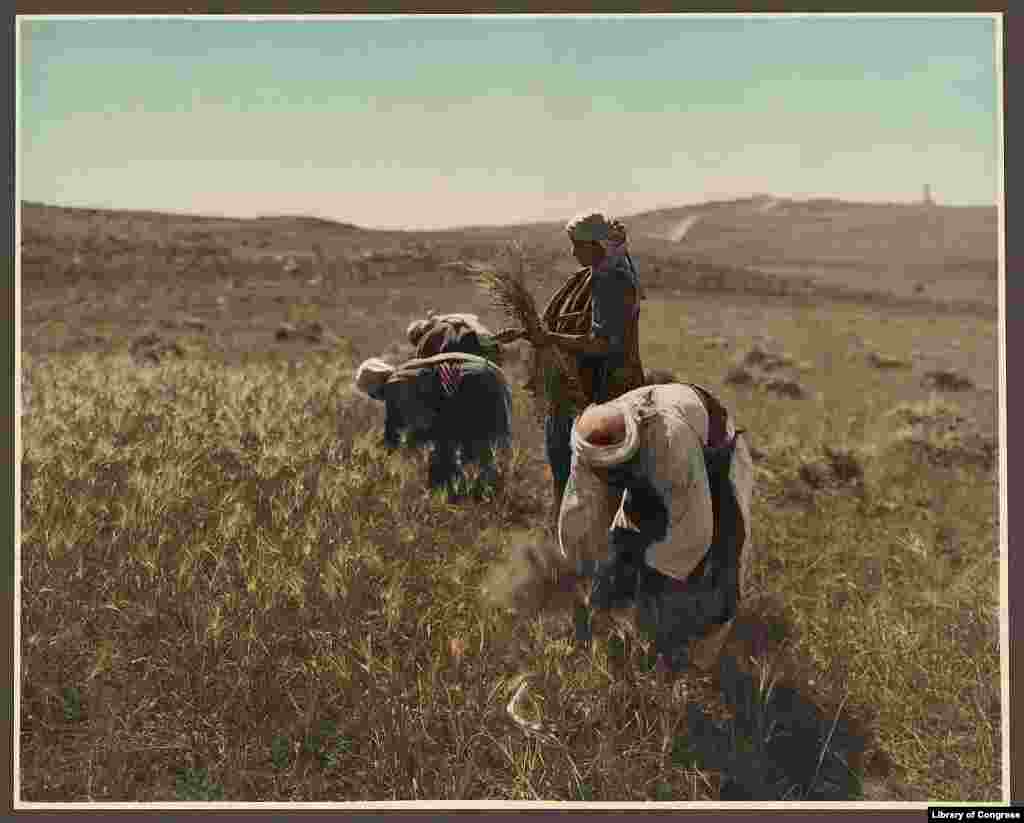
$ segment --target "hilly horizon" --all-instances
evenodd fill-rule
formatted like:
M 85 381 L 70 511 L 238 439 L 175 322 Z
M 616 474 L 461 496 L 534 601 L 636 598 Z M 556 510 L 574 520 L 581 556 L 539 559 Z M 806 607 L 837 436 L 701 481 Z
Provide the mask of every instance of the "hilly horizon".
M 996 307 L 999 254 L 999 215 L 996 207 L 846 201 L 832 198 L 797 199 L 761 195 L 650 210 L 622 216 L 629 230 L 633 255 L 648 289 L 684 288 L 699 280 L 702 288 L 731 289 L 724 281 L 743 281 L 742 290 L 778 289 L 830 294 L 875 293 L 903 298 L 967 302 Z M 441 230 L 405 230 L 376 228 L 314 216 L 272 215 L 243 218 L 132 209 L 101 209 L 59 206 L 22 201 L 23 262 L 36 259 L 33 237 L 44 246 L 76 246 L 101 236 L 132 243 L 145 236 L 163 244 L 188 239 L 244 258 L 309 257 L 316 246 L 324 257 L 349 261 L 396 252 L 414 266 L 416 256 L 438 257 L 438 263 L 489 265 L 500 248 L 514 241 L 528 247 L 553 277 L 563 276 L 575 266 L 566 244 L 562 221 L 540 221 L 508 225 L 458 227 Z
M 924 208 L 934 212 L 954 212 L 963 214 L 988 215 L 994 220 L 998 215 L 998 205 L 926 203 L 914 201 L 856 200 L 822 196 L 799 198 L 762 193 L 741 197 L 714 199 L 680 205 L 672 205 L 613 214 L 624 221 L 679 219 L 711 210 L 754 208 L 762 213 L 779 212 L 779 206 L 791 209 L 790 213 L 819 213 L 828 209 L 871 209 L 918 210 Z M 371 232 L 394 232 L 428 234 L 465 231 L 469 232 L 505 229 L 549 227 L 561 227 L 572 217 L 567 213 L 564 219 L 527 219 L 511 222 L 457 224 L 438 228 L 403 228 L 391 226 L 377 226 L 314 214 L 292 213 L 269 213 L 247 216 L 198 211 L 188 212 L 174 209 L 69 205 L 25 199 L 21 199 L 22 207 L 65 210 L 71 212 L 107 212 L 131 216 L 170 217 L 195 220 L 230 221 L 250 220 L 263 221 L 297 220 L 313 224 L 330 225 Z

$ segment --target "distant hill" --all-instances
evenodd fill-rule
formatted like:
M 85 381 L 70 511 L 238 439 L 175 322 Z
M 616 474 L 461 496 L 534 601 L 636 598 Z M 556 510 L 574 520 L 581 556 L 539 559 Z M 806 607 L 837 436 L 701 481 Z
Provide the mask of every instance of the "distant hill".
M 737 271 L 746 273 L 740 279 L 778 278 L 812 284 L 821 291 L 867 291 L 910 298 L 922 296 L 941 301 L 968 301 L 996 305 L 999 243 L 997 208 L 993 207 L 958 207 L 918 204 L 859 203 L 832 199 L 795 200 L 765 196 L 646 211 L 622 217 L 631 233 L 631 244 L 648 284 L 670 286 L 674 278 L 688 279 L 695 271 L 714 280 L 724 271 L 735 281 Z M 566 255 L 567 245 L 561 222 L 540 222 L 519 226 L 470 228 L 434 234 L 438 237 L 460 237 L 496 242 L 515 235 L 535 250 Z
M 866 273 L 902 279 L 929 280 L 976 278 L 984 282 L 994 282 L 998 264 L 998 213 L 996 207 L 954 207 L 917 204 L 882 204 L 821 200 L 799 201 L 762 197 L 676 209 L 665 209 L 633 215 L 630 222 L 634 235 L 672 242 L 680 253 L 725 264 L 754 267 L 769 273 L 788 274 Z
M 912 299 L 972 302 L 994 306 L 997 298 L 998 250 L 998 213 L 995 207 L 958 207 L 918 204 L 855 203 L 832 199 L 794 200 L 765 196 L 648 211 L 621 217 L 630 229 L 632 249 L 647 288 L 699 288 L 754 292 L 869 292 Z M 140 211 L 67 208 L 34 203 L 22 203 L 23 263 L 105 249 L 104 257 L 152 248 L 185 250 L 194 255 L 239 255 L 308 254 L 317 247 L 327 257 L 354 259 L 374 254 L 410 256 L 438 260 L 493 260 L 501 246 L 520 240 L 543 270 L 556 279 L 574 268 L 562 222 L 550 221 L 495 227 L 465 227 L 439 231 L 401 231 L 372 229 L 316 217 L 274 216 L 240 219 Z

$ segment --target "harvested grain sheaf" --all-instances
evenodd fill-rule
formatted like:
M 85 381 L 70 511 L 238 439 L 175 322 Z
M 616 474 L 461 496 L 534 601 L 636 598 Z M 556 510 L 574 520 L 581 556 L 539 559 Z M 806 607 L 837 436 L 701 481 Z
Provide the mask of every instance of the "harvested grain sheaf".
M 538 312 L 532 295 L 526 285 L 522 268 L 518 272 L 506 271 L 486 271 L 477 276 L 476 281 L 489 296 L 493 305 L 506 316 L 513 327 L 502 329 L 495 336 L 499 342 L 505 344 L 518 340 L 528 340 L 540 330 L 547 330 Z M 555 345 L 535 346 L 530 385 L 543 388 L 542 409 L 544 414 L 561 413 L 571 409 L 580 410 L 586 406 L 586 399 L 574 363 Z

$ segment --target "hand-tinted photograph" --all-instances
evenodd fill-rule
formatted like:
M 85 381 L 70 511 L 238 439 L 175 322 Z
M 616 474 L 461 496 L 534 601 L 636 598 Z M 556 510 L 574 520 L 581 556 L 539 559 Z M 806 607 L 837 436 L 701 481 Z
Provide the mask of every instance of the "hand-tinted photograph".
M 1002 23 L 1000 15 L 632 15 L 18 17 L 16 54 L 17 418 L 16 804 L 376 803 L 481 801 L 668 805 L 835 801 L 858 805 L 1005 801 L 1004 548 L 1000 540 L 1003 226 Z

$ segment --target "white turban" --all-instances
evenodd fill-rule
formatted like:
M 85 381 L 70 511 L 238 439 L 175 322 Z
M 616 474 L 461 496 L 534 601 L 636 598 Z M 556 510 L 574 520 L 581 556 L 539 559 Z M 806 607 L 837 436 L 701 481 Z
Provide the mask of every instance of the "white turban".
M 391 377 L 396 369 L 381 358 L 370 358 L 362 363 L 358 368 L 355 379 L 356 389 L 369 396 L 373 397 L 376 390 L 386 382 Z

